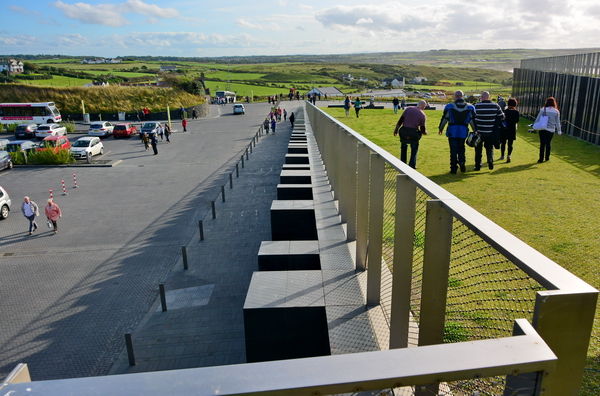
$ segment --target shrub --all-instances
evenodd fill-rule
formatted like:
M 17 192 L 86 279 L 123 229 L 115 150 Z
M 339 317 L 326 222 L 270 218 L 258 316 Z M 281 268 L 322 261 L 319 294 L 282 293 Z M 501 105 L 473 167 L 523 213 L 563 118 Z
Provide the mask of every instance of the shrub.
M 27 154 L 21 153 L 11 153 L 12 162 L 17 165 L 28 164 L 51 164 L 56 165 L 73 163 L 75 161 L 69 149 L 58 149 L 56 152 L 52 150 L 34 151 Z
M 76 130 L 75 129 L 76 126 L 74 121 L 64 121 L 60 123 L 62 126 L 66 127 L 67 133 L 72 133 Z
M 8 133 L 14 133 L 18 124 L 16 123 L 9 123 L 11 124 L 6 124 L 6 128 Z

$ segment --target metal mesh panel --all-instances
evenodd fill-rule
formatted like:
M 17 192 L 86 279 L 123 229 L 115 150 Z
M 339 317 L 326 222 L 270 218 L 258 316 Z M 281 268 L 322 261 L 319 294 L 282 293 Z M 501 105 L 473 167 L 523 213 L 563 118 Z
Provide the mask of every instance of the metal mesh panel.
M 414 320 L 419 324 L 420 316 L 421 296 L 423 265 L 425 238 L 426 210 L 427 200 L 431 199 L 426 193 L 419 189 L 417 189 L 415 211 L 415 222 L 413 260 L 412 289 L 411 294 L 411 307 Z
M 470 340 L 497 338 L 511 335 L 514 319 L 523 318 L 531 320 L 535 303 L 536 291 L 545 289 L 541 286 L 458 220 L 454 220 L 453 239 L 448 287 L 446 318 L 444 342 L 458 342 Z
M 396 176 L 399 172 L 387 163 L 385 165 L 385 177 L 384 200 L 383 244 L 382 251 L 383 258 L 392 272 L 393 269 L 393 254 L 394 244 L 395 226 L 396 204 Z

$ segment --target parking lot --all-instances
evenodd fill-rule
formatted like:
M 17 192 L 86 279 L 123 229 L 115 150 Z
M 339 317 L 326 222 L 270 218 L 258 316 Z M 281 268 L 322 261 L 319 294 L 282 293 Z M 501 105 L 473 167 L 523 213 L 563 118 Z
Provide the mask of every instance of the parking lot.
M 211 106 L 210 116 L 197 120 L 189 120 L 187 132 L 183 133 L 179 121 L 173 121 L 177 131 L 172 136 L 170 144 L 159 142 L 157 155 L 145 150 L 138 136 L 128 139 L 102 139 L 105 145 L 104 156 L 93 157 L 114 166 L 92 166 L 18 167 L 0 172 L 0 185 L 8 191 L 13 203 L 9 217 L 0 222 L 0 309 L 2 313 L 2 331 L 0 335 L 0 378 L 4 378 L 19 362 L 28 363 L 33 380 L 105 375 L 123 346 L 123 334 L 134 329 L 156 298 L 158 283 L 164 282 L 181 253 L 181 246 L 187 243 L 197 229 L 198 222 L 210 209 L 210 201 L 216 199 L 240 155 L 256 133 L 269 109 L 268 104 L 246 104 L 246 115 L 232 115 L 230 106 Z M 32 237 L 28 235 L 28 223 L 19 210 L 25 194 L 40 206 L 39 228 Z M 51 190 L 64 215 L 58 222 L 58 234 L 54 235 L 46 225 L 42 211 Z M 259 144 L 268 144 L 271 135 L 264 135 Z M 69 140 L 73 140 L 85 134 L 69 134 Z M 61 182 L 64 178 L 67 195 L 63 195 Z M 75 172 L 78 188 L 73 188 Z

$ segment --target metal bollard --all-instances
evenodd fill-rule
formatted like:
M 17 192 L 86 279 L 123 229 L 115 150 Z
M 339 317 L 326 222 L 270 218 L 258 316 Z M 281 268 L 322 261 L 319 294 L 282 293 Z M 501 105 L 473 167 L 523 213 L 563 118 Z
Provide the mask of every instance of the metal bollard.
M 241 158 L 241 167 L 243 168 L 245 167 L 244 162 L 244 155 L 242 155 Z
M 236 177 L 239 177 L 239 165 L 240 164 L 236 163 Z
M 215 219 L 216 219 L 216 214 L 215 201 L 211 201 L 212 214 L 212 218 Z
M 233 176 L 231 172 L 229 175 L 229 179 L 230 189 L 234 188 L 233 187 L 233 184 L 232 179 L 233 181 Z
M 159 288 L 160 296 L 162 311 L 165 312 L 167 311 L 166 297 L 165 292 L 164 284 L 159 284 Z
M 249 146 L 250 150 L 250 153 L 254 152 L 253 151 L 253 147 L 252 142 Z
M 249 160 L 249 156 L 248 149 L 247 147 L 245 151 L 246 159 L 247 160 Z
M 203 221 L 204 220 L 199 220 L 199 227 L 200 241 L 203 241 L 204 239 Z
M 183 246 L 182 244 L 181 249 L 182 247 L 182 252 L 183 264 L 184 270 L 187 270 L 188 268 L 188 264 L 187 253 L 186 246 Z
M 131 366 L 135 366 L 135 359 L 134 355 L 132 342 L 131 335 L 130 333 L 127 333 L 123 336 L 125 336 L 125 340 L 127 352 L 130 367 Z
M 221 186 L 221 192 L 222 198 L 222 202 L 225 202 L 226 201 L 225 194 L 225 186 Z

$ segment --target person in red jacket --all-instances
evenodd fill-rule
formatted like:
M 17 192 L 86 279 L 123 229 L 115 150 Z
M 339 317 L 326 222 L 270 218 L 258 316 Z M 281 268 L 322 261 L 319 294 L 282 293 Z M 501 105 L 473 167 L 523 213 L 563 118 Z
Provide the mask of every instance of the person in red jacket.
M 183 131 L 186 132 L 188 131 L 186 129 L 187 125 L 187 120 L 185 119 L 182 120 Z

